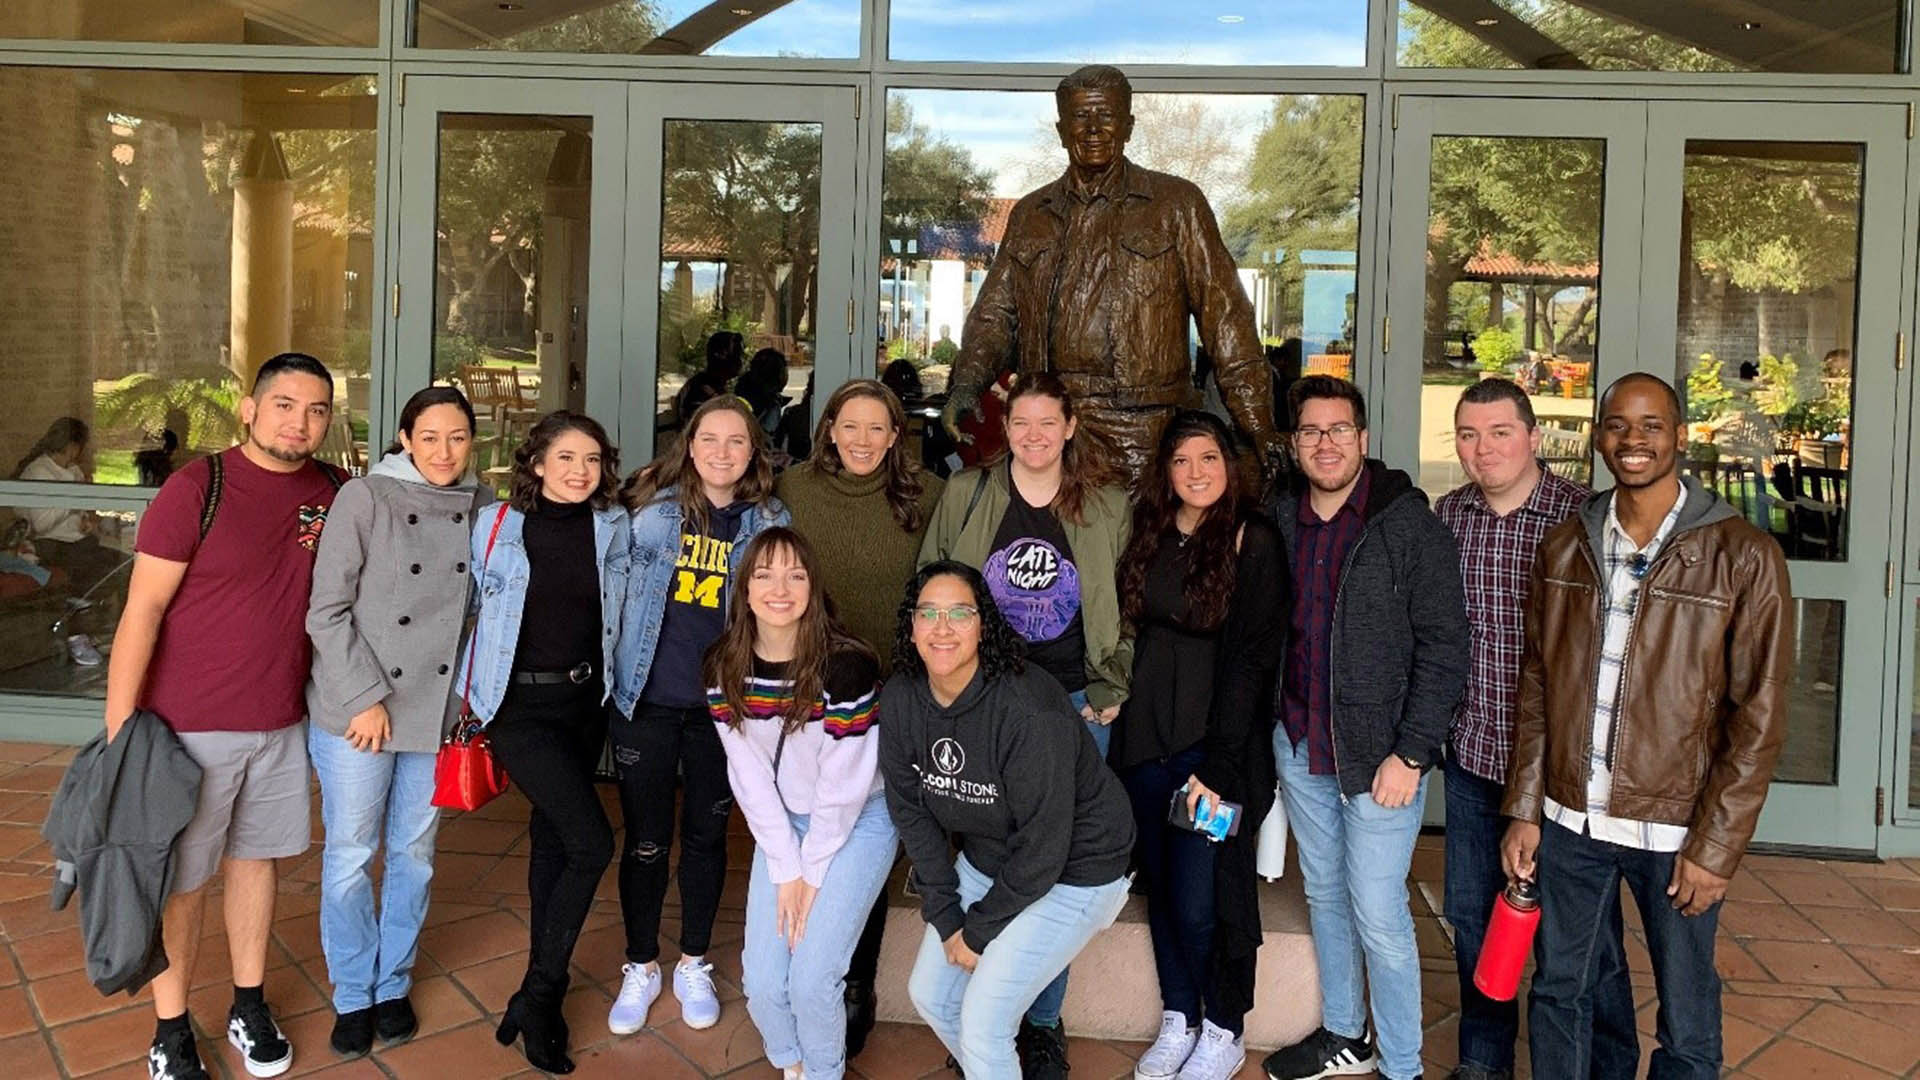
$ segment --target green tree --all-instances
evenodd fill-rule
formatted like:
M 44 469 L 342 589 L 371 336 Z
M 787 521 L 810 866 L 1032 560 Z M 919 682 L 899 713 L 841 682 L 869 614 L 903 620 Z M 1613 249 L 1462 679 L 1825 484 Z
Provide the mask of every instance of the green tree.
M 987 213 L 993 177 L 976 163 L 967 148 L 935 135 L 915 118 L 911 104 L 903 94 L 890 94 L 886 108 L 886 144 L 884 154 L 882 202 L 882 236 L 891 238 L 919 235 L 924 228 L 935 227 L 965 233 L 979 225 Z

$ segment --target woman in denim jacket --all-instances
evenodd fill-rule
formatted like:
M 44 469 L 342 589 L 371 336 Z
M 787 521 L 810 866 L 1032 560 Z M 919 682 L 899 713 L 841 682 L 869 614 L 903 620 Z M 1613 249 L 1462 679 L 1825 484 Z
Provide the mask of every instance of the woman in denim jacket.
M 562 410 L 542 417 L 516 452 L 509 503 L 478 518 L 471 555 L 479 578 L 479 617 L 461 675 L 467 702 L 485 726 L 497 759 L 531 802 L 531 940 L 528 967 L 520 988 L 509 1001 L 496 1036 L 503 1045 L 523 1035 L 523 1052 L 532 1066 L 554 1074 L 573 1071 L 561 1009 L 573 948 L 613 851 L 613 833 L 594 789 L 593 775 L 606 735 L 607 669 L 618 643 L 629 558 L 626 514 L 616 501 L 617 453 L 600 424 L 585 416 Z
M 629 480 L 621 496 L 632 512 L 631 575 L 614 671 L 612 738 L 627 836 L 620 858 L 619 881 L 627 944 L 622 988 L 609 1014 L 609 1030 L 620 1035 L 639 1031 L 663 987 L 657 934 L 668 880 L 677 781 L 685 781 L 679 877 L 681 904 L 680 958 L 672 980 L 686 1026 L 700 1030 L 718 1022 L 719 1006 L 706 957 L 726 872 L 726 827 L 733 805 L 723 747 L 707 708 L 702 656 L 724 629 L 731 583 L 748 543 L 766 527 L 789 524 L 788 512 L 772 494 L 773 476 L 764 432 L 741 399 L 727 394 L 700 405 L 670 448 Z

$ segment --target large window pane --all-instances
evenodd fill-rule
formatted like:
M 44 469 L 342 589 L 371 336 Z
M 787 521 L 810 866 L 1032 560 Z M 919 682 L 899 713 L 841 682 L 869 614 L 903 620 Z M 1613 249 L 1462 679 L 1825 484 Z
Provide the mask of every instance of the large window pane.
M 560 408 L 584 409 L 593 134 L 592 117 L 447 113 L 440 116 L 436 198 L 437 265 L 432 368 L 434 381 L 458 384 L 474 403 L 479 421 L 475 447 L 477 466 L 491 479 L 504 485 L 514 449 L 540 412 Z
M 375 103 L 372 77 L 0 67 L 0 188 L 10 193 L 0 213 L 0 239 L 10 255 L 0 266 L 0 382 L 8 392 L 0 416 L 0 468 L 114 484 L 154 483 L 190 456 L 233 444 L 237 401 L 263 360 L 288 348 L 312 353 L 337 374 L 336 420 L 321 453 L 327 460 L 356 470 L 363 464 L 371 349 Z M 83 452 L 53 473 L 46 460 L 70 443 L 76 420 L 88 433 Z
M 1358 66 L 1365 63 L 1366 0 L 1250 0 L 1201 8 L 1174 0 L 1141 0 L 1128 4 L 984 2 L 954 3 L 949 0 L 895 0 L 890 6 L 890 57 L 899 60 L 996 62 L 1149 63 L 1204 65 L 1303 65 Z
M 0 692 L 97 697 L 104 696 L 107 653 L 125 599 L 136 526 L 134 513 L 100 513 L 70 506 L 35 507 L 0 505 Z
M 415 45 L 427 48 L 676 56 L 852 57 L 859 55 L 861 8 L 860 0 L 753 0 L 735 5 L 687 0 L 561 0 L 557 2 L 496 3 L 491 0 L 420 0 L 416 7 Z
M 1686 143 L 1682 211 L 1676 378 L 1687 398 L 1688 468 L 1783 545 L 1789 558 L 1838 561 L 1847 559 L 1851 416 L 1864 151 L 1858 144 L 1703 141 Z
M 1432 139 L 1425 310 L 1421 349 L 1420 486 L 1435 498 L 1466 482 L 1454 445 L 1453 416 L 1462 390 L 1485 376 L 1512 378 L 1528 391 L 1542 431 L 1541 456 L 1556 474 L 1589 483 L 1597 336 L 1605 151 L 1603 139 L 1444 136 Z
M 1270 357 L 1293 356 L 1307 371 L 1351 375 L 1356 294 L 1363 100 L 1353 96 L 1161 94 L 1134 95 L 1135 128 L 1126 155 L 1139 165 L 1188 178 L 1207 195 L 1220 224 Z M 904 90 L 889 95 L 884 163 L 876 371 L 894 370 L 898 386 L 919 392 L 913 434 L 942 442 L 944 434 L 923 419 L 942 405 L 951 363 L 964 336 L 964 320 L 1002 238 L 1012 206 L 1020 196 L 1061 176 L 1068 163 L 1055 131 L 1056 105 L 1051 92 Z M 939 469 L 949 448 L 938 444 L 925 457 Z
M 1903 28 L 1901 0 L 1741 0 L 1739 4 L 1666 2 L 1662 0 L 1399 0 L 1399 64 L 1410 67 L 1638 70 L 1717 72 L 1886 73 L 1898 71 Z
M 380 0 L 140 0 L 9 0 L 0 6 L 0 38 L 302 46 L 373 46 L 379 43 Z
M 666 444 L 703 400 L 729 389 L 752 404 L 769 436 L 778 438 L 793 427 L 810 431 L 807 413 L 818 319 L 818 268 L 821 202 L 822 129 L 820 124 L 669 119 L 664 130 L 655 436 L 656 452 Z M 710 365 L 709 342 L 729 342 Z

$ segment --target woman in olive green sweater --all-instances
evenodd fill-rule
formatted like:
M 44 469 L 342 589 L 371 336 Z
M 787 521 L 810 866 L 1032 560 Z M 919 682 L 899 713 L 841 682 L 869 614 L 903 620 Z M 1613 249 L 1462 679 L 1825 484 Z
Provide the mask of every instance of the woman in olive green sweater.
M 859 379 L 842 384 L 827 401 L 816 429 L 811 458 L 778 476 L 775 492 L 790 512 L 792 527 L 810 541 L 824 580 L 815 585 L 832 599 L 842 625 L 876 650 L 884 670 L 889 670 L 902 588 L 915 572 L 922 538 L 941 495 L 943 480 L 922 470 L 906 444 L 906 414 L 898 396 L 877 380 Z M 858 1056 L 875 1021 L 873 986 L 886 910 L 884 891 L 871 915 L 845 977 L 848 1012 L 847 1059 Z

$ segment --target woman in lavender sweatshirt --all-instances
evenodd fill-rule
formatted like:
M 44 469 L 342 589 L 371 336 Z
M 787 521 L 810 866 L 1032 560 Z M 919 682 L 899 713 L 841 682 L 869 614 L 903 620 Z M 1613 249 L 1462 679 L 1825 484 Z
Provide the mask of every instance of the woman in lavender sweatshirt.
M 839 1080 L 845 1069 L 845 977 L 856 941 L 894 860 L 898 839 L 888 813 L 878 772 L 878 662 L 869 648 L 841 628 L 821 587 L 816 557 L 799 533 L 774 526 L 754 538 L 739 564 L 746 587 L 733 589 L 727 630 L 704 657 L 709 703 L 727 757 L 729 780 L 756 842 L 748 898 L 742 974 L 749 1013 L 762 1036 L 767 1059 L 792 1079 Z

